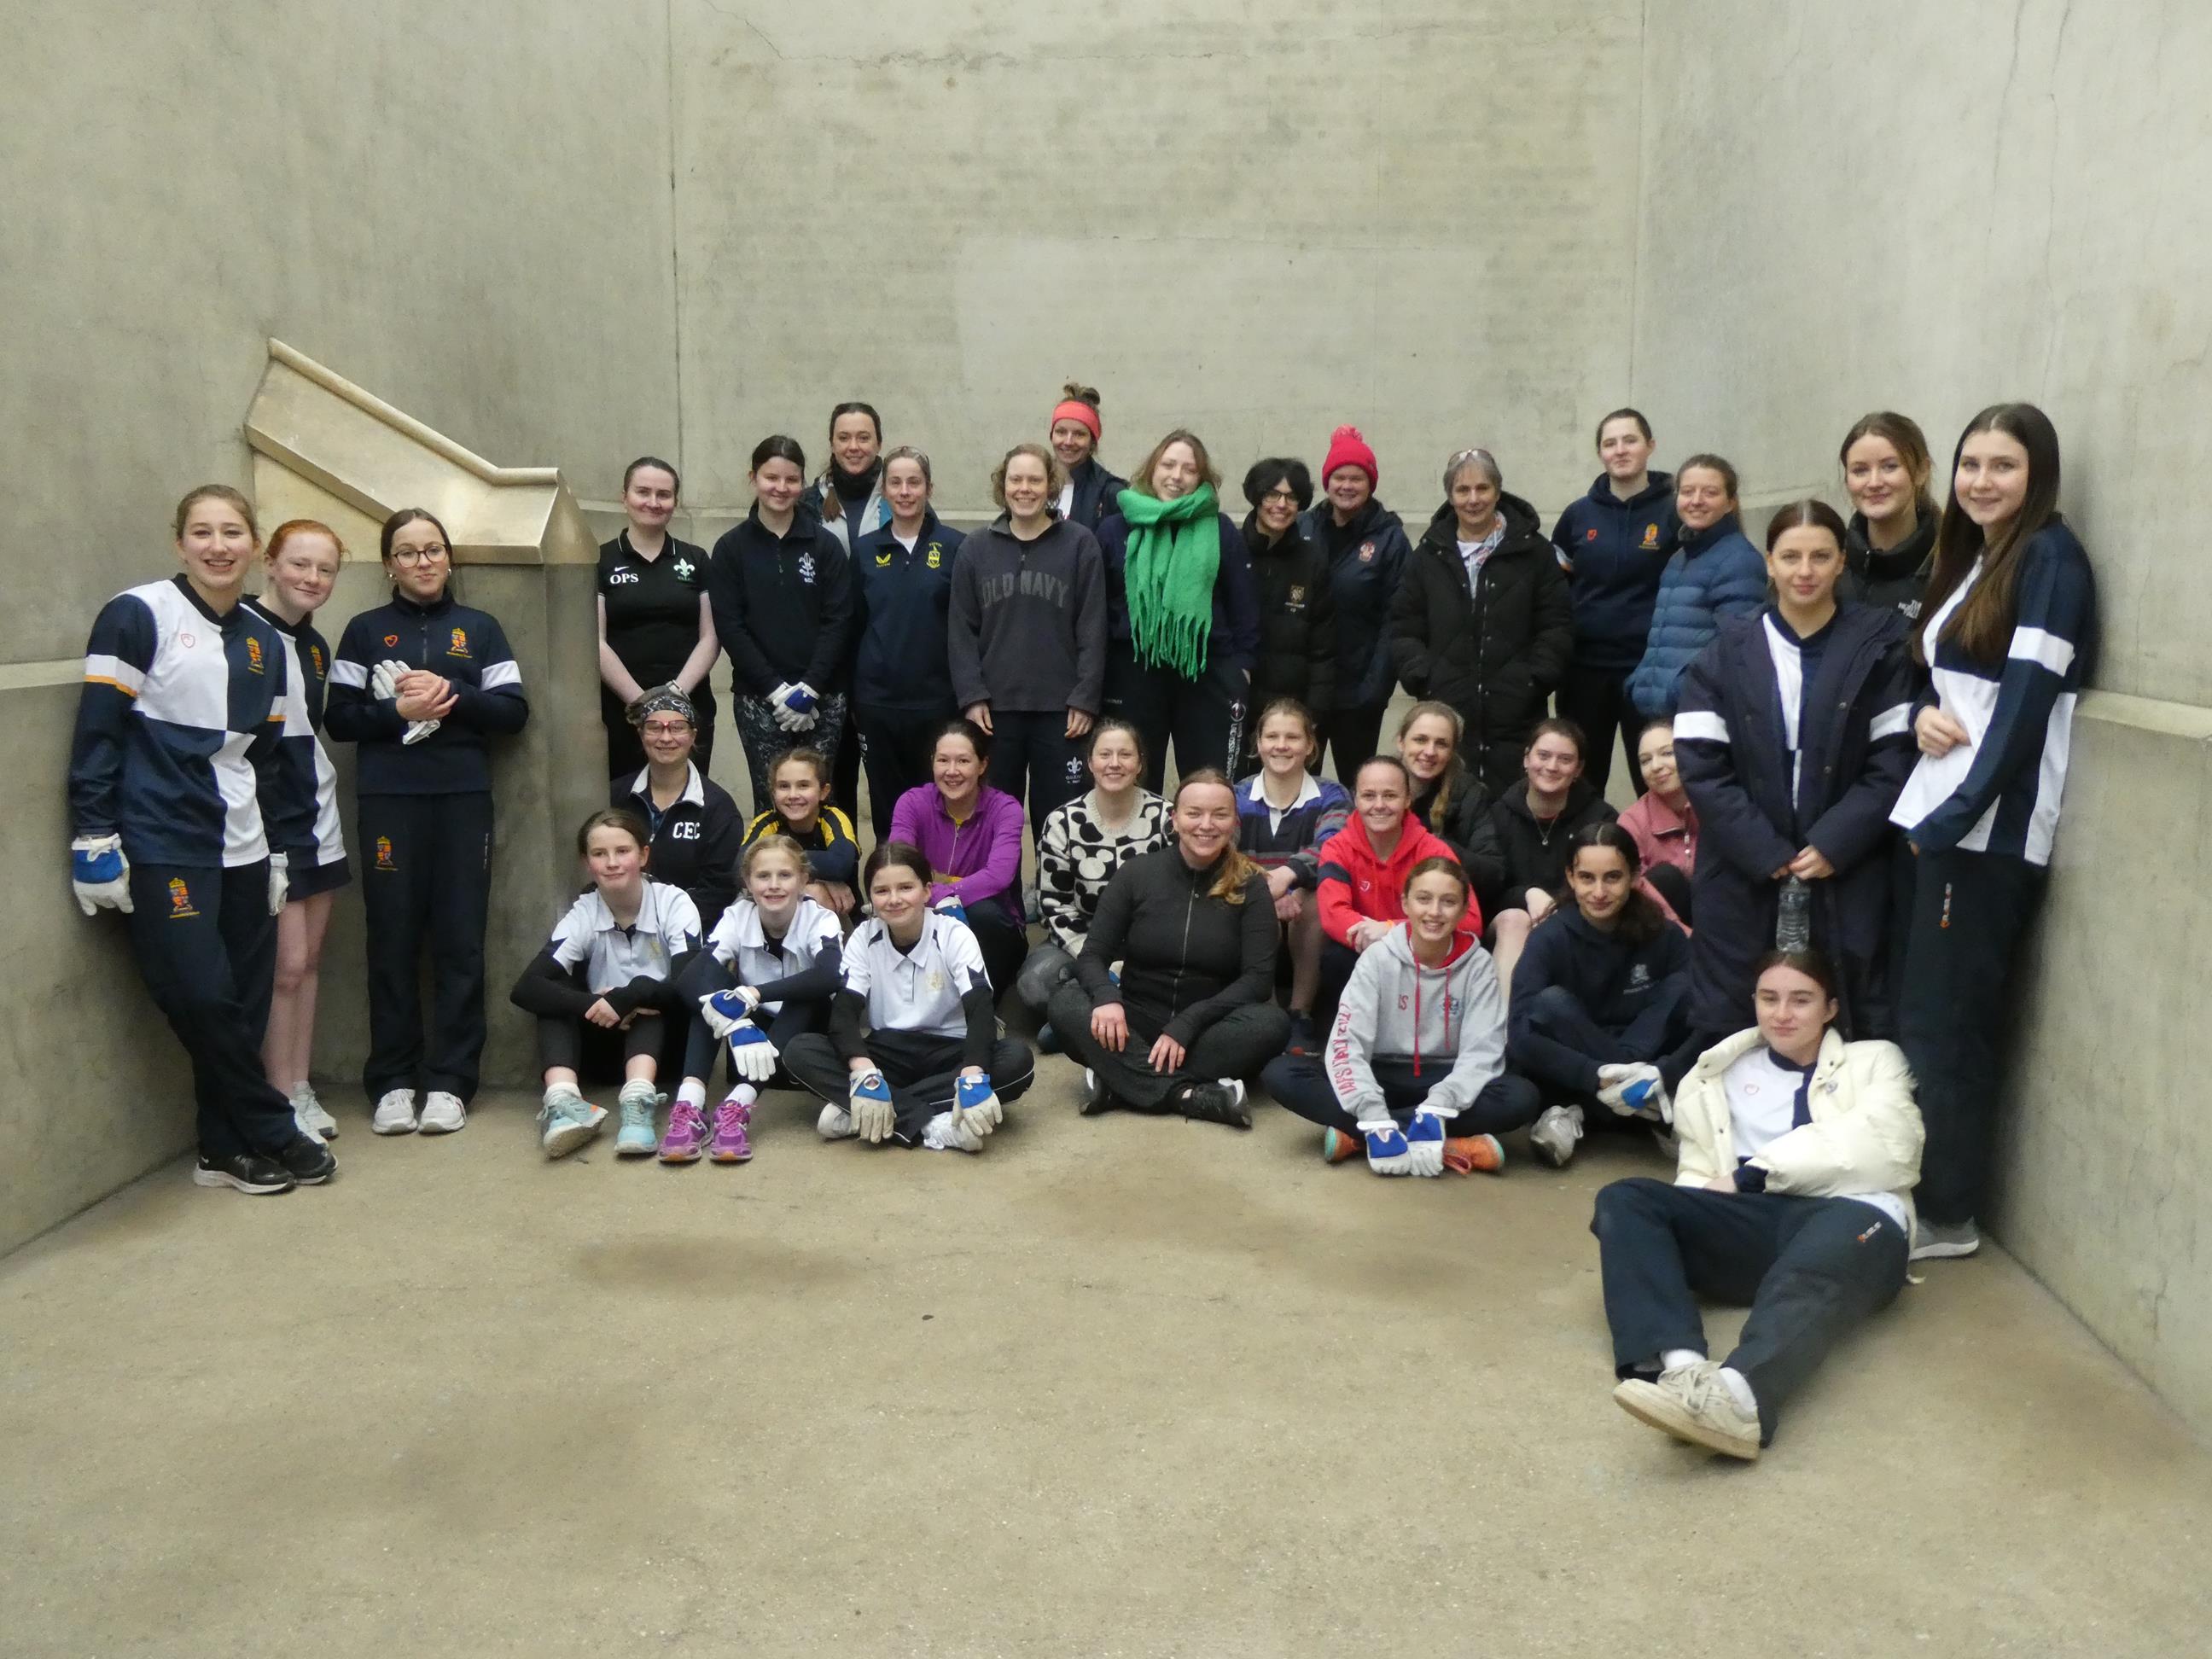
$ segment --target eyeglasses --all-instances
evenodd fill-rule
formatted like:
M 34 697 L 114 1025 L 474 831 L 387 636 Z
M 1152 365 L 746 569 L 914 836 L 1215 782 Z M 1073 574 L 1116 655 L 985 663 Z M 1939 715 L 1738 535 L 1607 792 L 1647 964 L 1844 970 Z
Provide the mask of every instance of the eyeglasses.
M 394 549 L 389 556 L 394 564 L 404 567 L 410 567 L 422 562 L 435 562 L 446 560 L 450 557 L 450 549 L 444 544 L 434 544 L 418 549 Z
M 1298 502 L 1298 497 L 1295 492 L 1286 488 L 1279 487 L 1265 492 L 1262 497 L 1263 501 L 1288 503 L 1295 507 Z
M 690 723 L 678 720 L 649 720 L 642 724 L 641 730 L 645 735 L 656 737 L 671 738 L 686 734 L 692 730 Z

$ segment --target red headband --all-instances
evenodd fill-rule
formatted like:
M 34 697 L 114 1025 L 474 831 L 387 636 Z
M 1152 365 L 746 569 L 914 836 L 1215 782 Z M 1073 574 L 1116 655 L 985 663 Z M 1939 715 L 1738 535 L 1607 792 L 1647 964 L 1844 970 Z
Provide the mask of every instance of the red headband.
M 1083 424 L 1091 431 L 1095 443 L 1103 438 L 1101 420 L 1097 411 L 1090 405 L 1079 400 L 1068 399 L 1057 405 L 1052 414 L 1050 424 L 1056 425 L 1061 419 L 1073 419 Z

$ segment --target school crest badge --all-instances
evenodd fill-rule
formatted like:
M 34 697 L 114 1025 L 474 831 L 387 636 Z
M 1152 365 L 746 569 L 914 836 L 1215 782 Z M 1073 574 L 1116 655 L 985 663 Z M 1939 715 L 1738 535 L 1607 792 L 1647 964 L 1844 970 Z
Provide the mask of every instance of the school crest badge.
M 933 541 L 927 550 L 925 562 L 927 568 L 933 569 L 940 568 L 942 562 L 942 550 L 940 544 Z
M 194 907 L 185 882 L 181 877 L 172 877 L 167 884 L 171 908 L 169 917 L 173 920 L 197 917 L 199 914 Z
M 1375 544 L 1370 540 L 1363 543 L 1358 551 L 1358 558 L 1363 564 L 1373 562 L 1376 552 Z
M 811 550 L 801 553 L 797 568 L 799 575 L 803 582 L 811 585 L 815 581 L 816 568 Z
M 327 671 L 323 653 L 319 647 L 310 647 L 309 654 L 312 665 L 316 675 L 322 678 Z
M 674 574 L 679 580 L 688 580 L 696 568 L 686 558 L 679 557 L 672 567 Z
M 245 641 L 249 672 L 255 674 L 264 673 L 263 651 L 259 639 L 249 636 Z
M 392 843 L 388 836 L 378 836 L 375 842 L 375 867 L 381 871 L 396 871 L 396 865 L 394 861 Z
M 1659 544 L 1659 526 L 1656 522 L 1646 525 L 1641 544 L 1644 550 L 1656 550 Z
M 465 629 L 456 627 L 451 630 L 447 655 L 464 659 L 469 659 L 471 655 Z

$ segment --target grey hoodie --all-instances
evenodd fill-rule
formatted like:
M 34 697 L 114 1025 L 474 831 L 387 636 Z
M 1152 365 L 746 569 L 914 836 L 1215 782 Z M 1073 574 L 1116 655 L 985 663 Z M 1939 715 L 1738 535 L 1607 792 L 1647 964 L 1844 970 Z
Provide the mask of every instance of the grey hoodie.
M 1407 926 L 1401 922 L 1380 942 L 1360 953 L 1325 1044 L 1324 1063 L 1332 1090 L 1345 1109 L 1364 1125 L 1390 1121 L 1389 1111 L 1370 1063 L 1377 1057 L 1413 1063 L 1419 1076 L 1435 1078 L 1425 1109 L 1453 1117 L 1505 1069 L 1505 1006 L 1491 955 L 1464 935 L 1455 939 L 1455 954 L 1439 969 L 1420 966 L 1413 955 Z

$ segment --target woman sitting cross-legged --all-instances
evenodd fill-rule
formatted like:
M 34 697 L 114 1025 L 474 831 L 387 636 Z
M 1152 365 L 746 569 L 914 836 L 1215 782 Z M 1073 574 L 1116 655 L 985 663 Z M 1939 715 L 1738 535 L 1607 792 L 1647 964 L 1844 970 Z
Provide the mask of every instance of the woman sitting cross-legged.
M 685 1051 L 684 1072 L 659 1152 L 660 1162 L 681 1164 L 707 1158 L 732 1164 L 750 1160 L 750 1109 L 776 1074 L 778 1056 L 799 1034 L 826 1029 L 830 1003 L 841 983 L 842 929 L 836 914 L 808 894 L 812 875 L 805 852 L 790 837 L 770 834 L 746 846 L 740 864 L 745 892 L 727 908 L 682 981 L 684 1000 L 697 1009 Z M 729 1052 L 732 1087 L 716 1111 L 711 1139 L 703 1110 L 718 1047 Z
M 1638 1419 L 1684 1441 L 1749 1461 L 1772 1440 L 1779 1409 L 1843 1335 L 1894 1299 L 1905 1278 L 1923 1133 L 1903 1052 L 1887 1041 L 1846 1042 L 1832 1027 L 1838 1012 L 1835 975 L 1819 954 L 1772 952 L 1760 964 L 1754 994 L 1757 1024 L 1707 1050 L 1685 1080 L 1674 1109 L 1680 1161 L 1673 1184 L 1644 1176 L 1612 1182 L 1599 1193 L 1591 1226 L 1600 1245 L 1604 1304 L 1614 1348 L 1617 1403 Z M 1695 1299 L 1700 1295 L 1751 1307 L 1734 1350 L 1720 1363 L 1710 1359 Z
M 1584 1130 L 1584 1107 L 1594 1102 L 1620 1115 L 1662 1123 L 1668 1109 L 1667 1089 L 1689 1065 L 1689 941 L 1637 883 L 1638 862 L 1632 837 L 1608 820 L 1578 830 L 1569 842 L 1567 898 L 1534 928 L 1516 967 L 1510 1004 L 1509 1053 L 1516 1067 L 1535 1082 L 1551 1102 L 1531 1130 L 1531 1150 L 1554 1168 L 1566 1164 Z
M 931 863 L 917 848 L 894 841 L 878 845 L 863 869 L 872 916 L 848 938 L 842 953 L 842 984 L 832 1005 L 830 1034 L 805 1033 L 795 1037 L 782 1054 L 786 1067 L 801 1085 L 826 1102 L 817 1124 L 822 1137 L 975 1152 L 1002 1120 L 1002 1103 L 1017 1098 L 1030 1087 L 1035 1062 L 1025 1042 L 996 1037 L 992 993 L 975 935 L 958 916 L 930 908 Z
M 1165 845 L 1169 840 L 1167 801 L 1140 786 L 1146 761 L 1141 737 L 1129 721 L 1112 717 L 1095 724 L 1085 739 L 1092 788 L 1051 811 L 1037 837 L 1037 894 L 1047 939 L 1031 949 L 1017 977 L 1017 992 L 1024 1006 L 1043 1021 L 1037 1045 L 1047 1053 L 1059 1052 L 1058 1036 L 1045 1017 L 1052 992 L 1072 973 L 1101 896 L 1112 878 L 1127 860 Z
M 1334 1164 L 1365 1150 L 1371 1170 L 1386 1176 L 1498 1170 L 1504 1159 L 1498 1134 L 1532 1123 L 1542 1105 L 1534 1085 L 1505 1073 L 1505 1006 L 1488 953 L 1462 927 L 1472 899 L 1467 873 L 1450 859 L 1431 857 L 1412 868 L 1402 892 L 1407 921 L 1391 928 L 1378 946 L 1362 954 L 1341 998 L 1322 1056 L 1287 1054 L 1270 1062 L 1261 1075 L 1264 1086 L 1288 1109 L 1323 1126 L 1322 1155 Z
M 1118 872 L 1101 899 L 1073 977 L 1063 981 L 1049 1000 L 1050 1018 L 1068 1053 L 1086 1068 L 1085 1116 L 1119 1108 L 1249 1127 L 1244 1084 L 1285 1047 L 1289 1018 L 1271 1002 L 1279 927 L 1266 879 L 1237 847 L 1238 807 L 1233 789 L 1222 773 L 1204 768 L 1182 778 L 1172 804 L 1176 844 L 1133 860 Z

